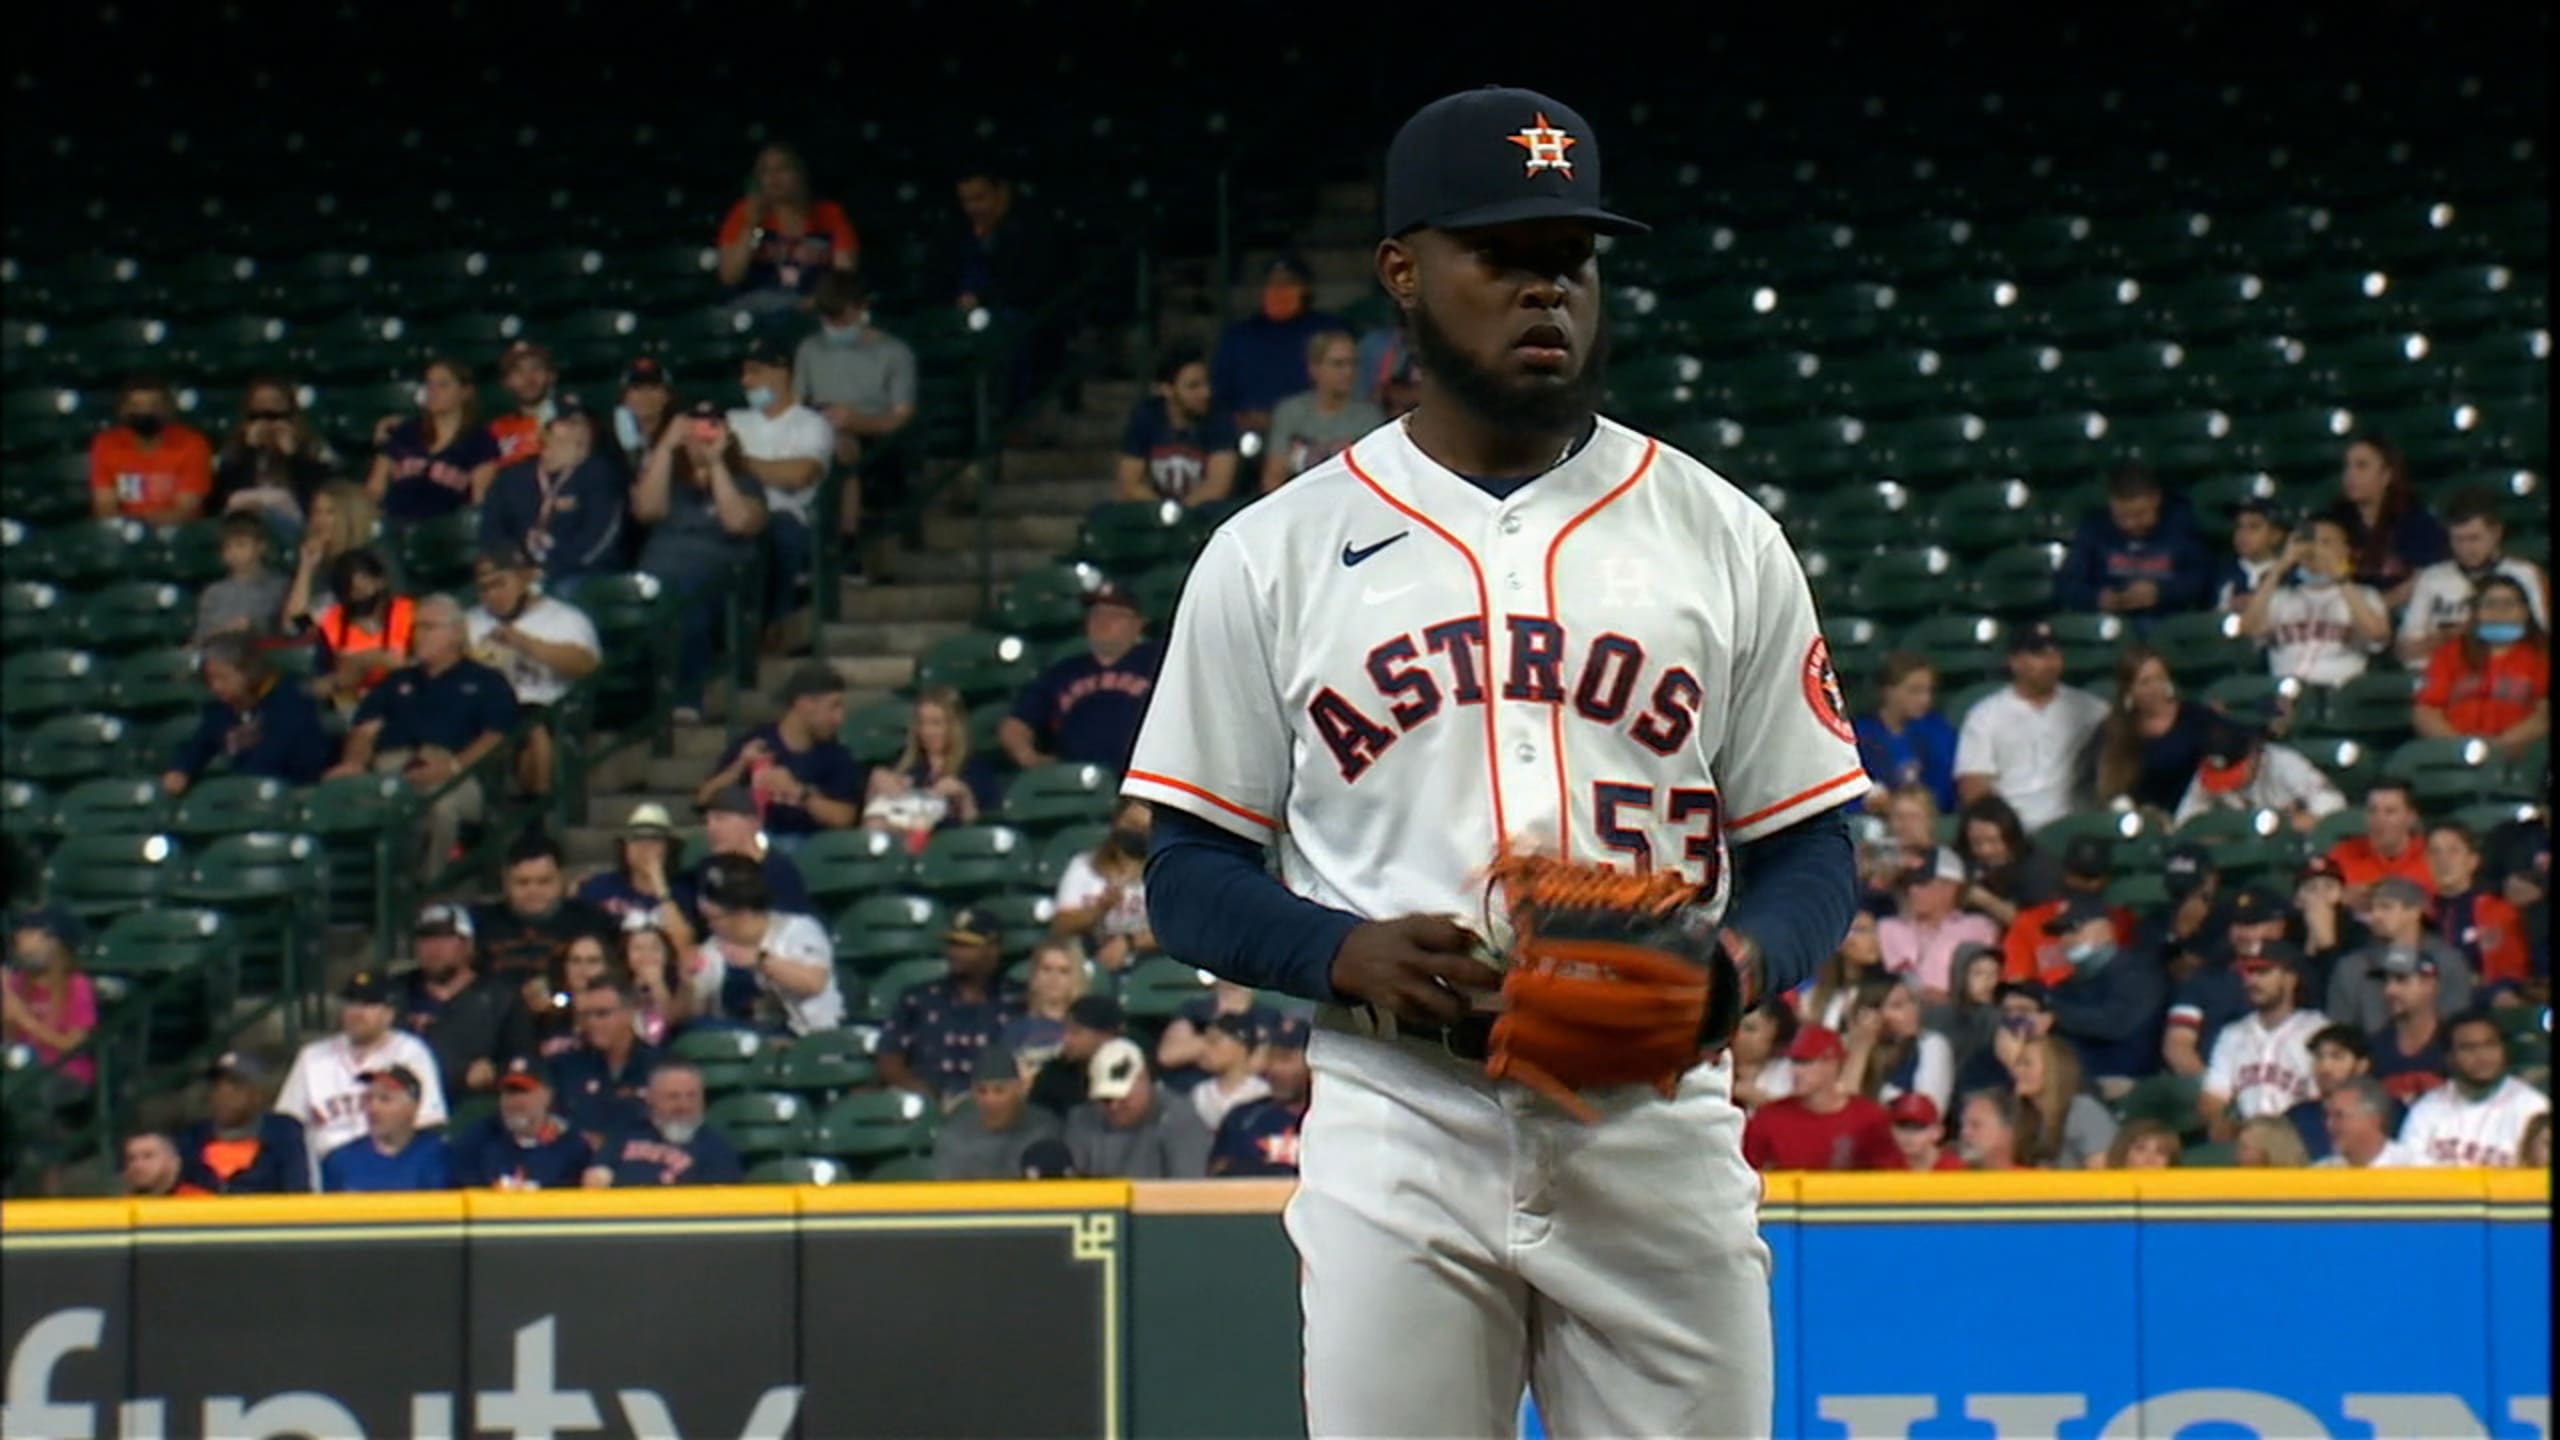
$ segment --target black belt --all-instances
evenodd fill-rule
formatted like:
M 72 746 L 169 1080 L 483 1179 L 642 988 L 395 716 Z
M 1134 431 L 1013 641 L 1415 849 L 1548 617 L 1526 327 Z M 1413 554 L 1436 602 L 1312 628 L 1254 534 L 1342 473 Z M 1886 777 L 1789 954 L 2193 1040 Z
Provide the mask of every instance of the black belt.
M 1437 1046 L 1453 1057 L 1465 1061 L 1480 1063 L 1488 1059 L 1490 1052 L 1490 1032 L 1497 1017 L 1487 1012 L 1471 1012 L 1452 1025 L 1439 1026 L 1393 1021 L 1397 1038 Z

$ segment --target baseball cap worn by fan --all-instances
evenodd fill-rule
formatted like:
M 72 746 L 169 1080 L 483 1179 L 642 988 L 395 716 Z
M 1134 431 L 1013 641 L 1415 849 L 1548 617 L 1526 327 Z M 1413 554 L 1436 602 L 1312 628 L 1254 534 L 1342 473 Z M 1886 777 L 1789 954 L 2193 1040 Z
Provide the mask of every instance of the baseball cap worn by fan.
M 1146 1066 L 1145 1055 L 1135 1043 L 1124 1038 L 1114 1038 L 1098 1048 L 1089 1063 L 1088 1092 L 1091 1099 L 1106 1102 L 1121 1099 L 1132 1091 Z
M 1110 605 L 1134 611 L 1141 609 L 1133 594 L 1125 587 L 1113 581 L 1104 581 L 1085 594 L 1083 602 L 1087 609 Z
M 963 908 L 951 916 L 944 935 L 945 941 L 974 944 L 991 944 L 998 939 L 998 928 L 990 917 L 977 908 Z
M 1303 1050 L 1307 1047 L 1311 1027 L 1305 1019 L 1293 1016 L 1283 1016 L 1273 1025 L 1265 1039 L 1274 1049 Z
M 47 905 L 20 912 L 12 921 L 12 931 L 35 931 L 49 936 L 69 949 L 77 950 L 85 943 L 86 931 L 77 918 L 67 910 L 57 905 Z
M 1937 1104 L 1927 1094 L 1907 1093 L 1895 1099 L 1887 1108 L 1890 1119 L 1895 1126 L 1905 1128 L 1934 1128 L 1941 1122 Z
M 2084 834 L 2072 837 L 2063 848 L 2062 865 L 2064 876 L 2086 880 L 2104 880 L 2111 874 L 2114 849 L 2112 840 L 2105 836 Z
M 1916 884 L 1934 880 L 1940 880 L 1961 884 L 1967 879 L 1966 867 L 1962 858 L 1951 846 L 1933 846 L 1928 858 L 1921 863 L 1905 870 L 1897 877 L 1903 884 Z
M 2282 899 L 2263 887 L 2251 885 L 2233 898 L 2228 915 L 2228 924 L 2256 924 L 2283 918 L 2287 910 Z
M 1018 1059 L 1015 1052 L 1007 1046 L 999 1043 L 988 1045 L 981 1050 L 973 1066 L 971 1079 L 973 1084 L 997 1084 L 1013 1082 L 1022 1078 Z
M 2217 873 L 2208 847 L 2196 842 L 2185 842 L 2171 847 L 2164 856 L 2162 868 L 2162 882 L 2165 892 L 2174 900 L 2182 900 L 2200 890 L 2207 876 Z
M 635 807 L 627 819 L 622 833 L 629 838 L 667 838 L 673 831 L 672 817 L 664 806 L 655 802 L 647 802 Z
M 1028 1144 L 1020 1157 L 1022 1178 L 1032 1180 L 1074 1178 L 1077 1174 L 1070 1151 L 1062 1139 L 1045 1138 Z
M 665 386 L 670 384 L 670 376 L 660 361 L 653 357 L 643 356 L 633 360 L 627 368 L 623 377 L 623 385 L 625 389 L 649 386 Z
M 1086 1029 L 1116 1035 L 1124 1022 L 1123 1010 L 1118 1001 L 1108 995 L 1087 995 L 1074 1000 L 1067 1009 L 1067 1022 Z
M 2392 946 L 2385 951 L 2380 961 L 2368 974 L 2377 978 L 2389 975 L 2435 975 L 2440 973 L 2439 963 L 2434 956 L 2414 946 Z
M 2251 777 L 2251 763 L 2260 731 L 2254 726 L 2230 715 L 2216 715 L 2208 724 L 2202 746 L 2198 772 L 2198 781 L 2207 794 L 2230 794 L 2246 786 Z
M 701 808 L 704 814 L 730 814 L 756 818 L 760 813 L 751 790 L 743 785 L 730 785 L 717 790 Z
M 424 906 L 419 912 L 412 927 L 412 937 L 433 937 L 456 936 L 467 939 L 474 936 L 474 927 L 467 907 L 446 903 L 435 903 Z
M 254 1085 L 264 1081 L 268 1073 L 265 1063 L 252 1053 L 234 1051 L 221 1054 L 208 1069 L 207 1078 L 211 1080 L 232 1079 Z
M 510 1060 L 500 1078 L 499 1087 L 502 1091 L 528 1091 L 546 1088 L 548 1084 L 547 1078 L 539 1066 L 527 1057 L 519 1056 Z
M 2053 916 L 2048 919 L 2043 927 L 2045 935 L 2056 936 L 2072 932 L 2091 922 L 2111 919 L 2109 910 L 2101 897 L 2083 894 L 2070 897 Z
M 2035 621 L 2013 627 L 2008 633 L 2007 650 L 2010 655 L 2059 649 L 2059 641 L 2053 626 L 2046 621 Z
M 1603 208 L 1600 145 L 1589 123 L 1572 107 L 1532 90 L 1487 86 L 1446 96 L 1421 108 L 1399 129 L 1389 147 L 1383 191 L 1383 229 L 1389 239 L 1420 229 L 1462 230 L 1540 219 L 1579 219 L 1604 235 L 1644 234 L 1649 227 Z
M 786 369 L 790 368 L 794 359 L 792 352 L 780 340 L 770 336 L 759 336 L 750 342 L 743 356 L 743 364 Z
M 1839 1060 L 1845 1058 L 1845 1046 L 1840 1036 L 1832 1030 L 1818 1026 L 1808 1026 L 1799 1030 L 1786 1052 L 1786 1058 L 1792 1062 L 1811 1062 L 1825 1060 Z
M 393 988 L 387 977 L 372 971 L 359 971 L 350 977 L 340 989 L 339 997 L 344 1003 L 389 1004 L 393 999 Z
M 369 1085 L 386 1081 L 396 1085 L 406 1091 L 413 1101 L 423 1097 L 423 1084 L 416 1072 L 405 1065 L 394 1065 L 384 1068 L 365 1072 L 357 1078 Z

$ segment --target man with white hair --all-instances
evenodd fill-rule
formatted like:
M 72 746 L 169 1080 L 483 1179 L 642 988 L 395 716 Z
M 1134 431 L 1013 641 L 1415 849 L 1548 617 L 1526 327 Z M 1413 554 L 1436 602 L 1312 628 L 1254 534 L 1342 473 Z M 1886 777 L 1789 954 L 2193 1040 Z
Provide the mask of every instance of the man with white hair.
M 2346 1081 L 2321 1102 L 2331 1153 L 2314 1162 L 2316 1168 L 2408 1168 L 2423 1164 L 2418 1155 L 2392 1136 L 2390 1129 L 2398 1107 L 2384 1085 L 2370 1076 L 2358 1076 Z
M 484 803 L 480 781 L 467 775 L 473 765 L 499 747 L 517 721 L 517 701 L 505 675 L 467 657 L 464 614 L 450 596 L 436 595 L 418 603 L 413 628 L 415 662 L 379 683 L 355 710 L 342 759 L 326 779 L 372 772 L 402 775 L 422 795 L 438 796 L 427 816 L 427 848 L 420 862 L 423 875 L 432 876 L 453 852 L 462 825 L 480 821 Z

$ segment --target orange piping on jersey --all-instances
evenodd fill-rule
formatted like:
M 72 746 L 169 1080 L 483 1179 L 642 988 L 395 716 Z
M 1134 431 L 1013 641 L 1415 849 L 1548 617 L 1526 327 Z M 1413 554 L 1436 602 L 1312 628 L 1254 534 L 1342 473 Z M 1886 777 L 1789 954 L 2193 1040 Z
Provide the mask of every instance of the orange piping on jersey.
M 1727 822 L 1727 830 L 1738 830 L 1801 803 L 1862 778 L 1864 773 L 1863 769 L 1853 769 L 1845 773 L 1795 794 L 1746 816 Z
M 1168 776 L 1133 770 L 1127 772 L 1126 779 L 1144 781 L 1180 791 L 1206 801 L 1227 812 L 1274 831 L 1280 828 L 1274 820 L 1228 800 L 1200 786 Z
M 1391 494 L 1363 469 L 1352 451 L 1346 450 L 1340 455 L 1355 478 L 1389 506 L 1437 536 L 1465 559 L 1473 576 L 1479 602 L 1479 619 L 1485 631 L 1487 688 L 1483 719 L 1485 745 L 1484 760 L 1490 784 L 1494 815 L 1493 855 L 1504 852 L 1509 836 L 1498 757 L 1495 711 L 1499 698 L 1497 689 L 1500 668 L 1496 661 L 1496 643 L 1484 570 L 1472 550 L 1440 525 Z
M 1581 512 L 1565 523 L 1551 540 L 1544 562 L 1544 579 L 1548 617 L 1552 624 L 1561 607 L 1556 590 L 1557 559 L 1563 542 L 1580 525 L 1626 493 L 1647 474 L 1657 452 L 1658 442 L 1647 436 L 1644 450 L 1630 475 Z M 1562 725 L 1564 703 L 1561 697 L 1550 713 L 1551 745 L 1557 790 L 1560 856 L 1570 860 L 1572 806 L 1568 783 Z

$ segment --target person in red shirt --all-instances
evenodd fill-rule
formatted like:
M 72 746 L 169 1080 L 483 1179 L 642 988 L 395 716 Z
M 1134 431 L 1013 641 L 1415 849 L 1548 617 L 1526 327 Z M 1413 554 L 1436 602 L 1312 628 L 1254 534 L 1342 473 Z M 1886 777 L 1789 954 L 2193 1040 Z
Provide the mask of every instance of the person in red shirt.
M 2425 845 L 2436 897 L 2431 926 L 2440 939 L 2470 959 L 2483 984 L 2506 980 L 2521 984 L 2529 978 L 2529 961 L 2523 916 L 2501 893 L 2481 883 L 2484 858 L 2478 837 L 2464 824 L 2448 821 L 2430 827 Z
M 2388 778 L 2375 782 L 2365 800 L 2366 833 L 2340 841 L 2327 853 L 2346 888 L 2345 902 L 2349 912 L 2361 918 L 2375 882 L 2394 876 L 2409 879 L 2432 894 L 2435 881 L 2420 834 L 2422 822 L 2413 787 L 2404 780 Z
M 2476 737 L 2486 739 L 2502 756 L 2513 757 L 2549 735 L 2550 660 L 2546 635 L 2534 618 L 2524 586 L 2510 576 L 2495 573 L 2477 582 L 2473 592 L 2470 625 L 2459 641 L 2439 646 L 2429 661 L 2415 704 L 2412 723 L 2419 736 L 2438 739 Z
M 2003 936 L 2003 979 L 2014 981 L 2034 979 L 2056 986 L 2071 975 L 2073 968 L 2060 958 L 2060 945 L 2045 927 L 2077 895 L 2103 896 L 2112 875 L 2113 842 L 2105 836 L 2081 835 L 2070 840 L 2063 851 L 2060 893 L 2050 900 L 2020 908 Z M 2122 906 L 2109 906 L 2118 946 L 2131 946 L 2137 917 Z
M 118 400 L 116 424 L 98 433 L 90 448 L 90 488 L 93 513 L 100 519 L 129 518 L 157 526 L 180 526 L 201 516 L 212 488 L 213 451 L 204 434 L 175 420 L 175 398 L 166 383 L 154 377 L 137 377 L 125 383 Z
M 1925 1094 L 1907 1093 L 1894 1100 L 1888 1108 L 1894 1138 L 1908 1169 L 1915 1171 L 1958 1170 L 1965 1168 L 1962 1159 L 1944 1146 L 1942 1117 L 1934 1100 Z
M 497 466 L 502 469 L 533 456 L 541 449 L 543 427 L 559 412 L 552 393 L 558 377 L 548 348 L 529 340 L 519 339 L 508 345 L 500 361 L 500 379 L 515 408 L 490 420 L 485 427 L 498 449 Z
M 727 213 L 717 234 L 718 276 L 747 308 L 763 310 L 803 309 L 821 274 L 829 269 L 852 271 L 859 261 L 859 239 L 845 212 L 835 202 L 813 198 L 807 165 L 793 148 L 775 143 L 761 150 L 743 196 Z
M 1744 1158 L 1757 1169 L 1786 1171 L 1895 1170 L 1907 1168 L 1886 1110 L 1879 1102 L 1849 1090 L 1843 1083 L 1845 1044 L 1833 1030 L 1807 1025 L 1786 1050 L 1794 1076 L 1794 1094 L 1761 1106 L 1748 1120 L 1743 1139 Z

